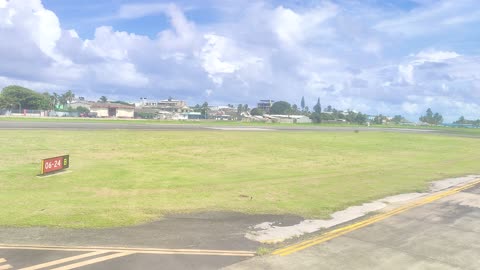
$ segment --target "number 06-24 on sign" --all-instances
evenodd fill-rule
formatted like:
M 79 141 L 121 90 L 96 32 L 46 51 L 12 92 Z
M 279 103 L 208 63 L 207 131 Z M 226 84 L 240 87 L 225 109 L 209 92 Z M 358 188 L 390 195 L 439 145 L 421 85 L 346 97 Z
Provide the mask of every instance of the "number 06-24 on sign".
M 65 155 L 63 156 L 59 156 L 51 158 L 43 159 L 42 158 L 41 167 L 41 175 L 43 175 L 54 172 L 62 170 L 69 167 L 69 155 Z

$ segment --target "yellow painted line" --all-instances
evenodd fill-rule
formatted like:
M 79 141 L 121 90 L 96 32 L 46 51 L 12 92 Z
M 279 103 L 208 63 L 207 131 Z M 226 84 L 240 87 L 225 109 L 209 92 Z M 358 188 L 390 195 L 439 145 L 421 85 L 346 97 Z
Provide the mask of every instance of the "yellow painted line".
M 35 265 L 28 267 L 20 269 L 18 270 L 35 270 L 44 268 L 72 261 L 85 258 L 107 253 L 109 251 L 94 251 L 96 252 L 92 252 L 74 256 L 69 257 L 52 261 L 40 264 Z
M 198 255 L 228 256 L 232 256 L 249 257 L 255 256 L 255 252 L 249 251 L 227 250 L 215 250 L 193 249 L 168 249 L 146 248 L 136 248 L 114 247 L 93 247 L 71 246 L 52 246 L 30 245 L 16 245 L 0 244 L 0 249 L 9 249 L 32 250 L 42 250 L 65 251 L 91 251 L 120 252 L 125 252 L 145 254 L 163 254 Z
M 0 258 L 0 263 L 3 263 L 7 261 L 3 258 Z
M 361 228 L 388 218 L 419 206 L 424 205 L 459 192 L 475 186 L 480 183 L 480 179 L 477 180 L 465 185 L 445 191 L 434 194 L 393 210 L 380 214 L 374 216 L 365 220 L 333 230 L 314 238 L 274 251 L 272 254 L 277 255 L 285 256 L 312 246 L 317 245 L 335 238 Z
M 8 264 L 6 265 L 0 265 L 0 270 L 5 270 L 14 268 L 10 265 Z
M 77 268 L 105 261 L 117 258 L 122 257 L 133 254 L 134 253 L 125 252 L 123 253 L 118 253 L 104 256 L 76 263 L 52 269 L 50 270 L 68 270 Z

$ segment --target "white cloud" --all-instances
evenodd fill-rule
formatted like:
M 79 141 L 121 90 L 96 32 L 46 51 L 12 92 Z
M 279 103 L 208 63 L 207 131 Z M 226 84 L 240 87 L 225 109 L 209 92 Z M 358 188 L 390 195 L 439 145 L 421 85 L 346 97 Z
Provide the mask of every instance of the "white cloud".
M 320 34 L 325 32 L 321 25 L 325 21 L 337 15 L 337 8 L 334 4 L 327 3 L 322 6 L 303 13 L 297 13 L 291 9 L 280 6 L 274 9 L 272 16 L 271 23 L 273 31 L 281 42 L 288 46 L 294 46 Z
M 165 12 L 169 7 L 167 4 L 159 3 L 144 3 L 142 4 L 126 4 L 121 6 L 116 15 L 117 18 L 124 19 L 132 19 Z
M 419 108 L 418 104 L 415 103 L 405 102 L 401 104 L 403 110 L 408 114 L 415 114 L 419 113 Z
M 158 29 L 157 35 L 146 35 L 118 30 L 107 23 L 97 26 L 93 37 L 84 39 L 73 29 L 63 29 L 57 15 L 43 6 L 40 0 L 0 0 L 0 38 L 10 42 L 0 42 L 0 86 L 17 83 L 43 90 L 63 88 L 100 95 L 114 95 L 135 99 L 139 95 L 157 99 L 172 96 L 188 99 L 194 102 L 250 103 L 262 98 L 283 99 L 298 104 L 300 97 L 305 96 L 310 109 L 318 96 L 325 105 L 330 104 L 343 109 L 352 109 L 369 113 L 406 114 L 413 120 L 429 106 L 451 117 L 463 114 L 474 117 L 480 98 L 480 58 L 461 42 L 465 40 L 475 43 L 475 39 L 467 36 L 462 39 L 453 36 L 447 39 L 445 35 L 473 34 L 473 28 L 462 28 L 462 24 L 477 21 L 471 0 L 442 2 L 423 2 L 412 10 L 373 8 L 369 4 L 345 1 L 325 2 L 301 5 L 278 6 L 268 1 L 252 3 L 244 1 L 222 2 L 212 9 L 219 13 L 214 23 L 193 22 L 181 7 L 171 4 L 124 4 L 110 19 L 123 21 L 159 14 L 168 18 L 169 26 Z M 450 40 L 460 40 L 456 43 L 444 44 Z M 434 49 L 423 44 L 436 44 Z M 464 15 L 468 20 L 460 20 Z
M 406 65 L 399 65 L 398 67 L 399 77 L 399 81 L 400 83 L 404 83 L 413 84 L 414 82 L 414 66 L 410 64 Z
M 429 50 L 421 51 L 415 55 L 416 59 L 415 63 L 433 62 L 437 62 L 437 63 L 446 61 L 447 60 L 455 58 L 461 56 L 455 52 L 451 51 L 440 51 L 432 49 Z
M 214 83 L 220 86 L 223 82 L 223 77 L 229 74 L 232 74 L 243 69 L 255 69 L 255 66 L 261 66 L 264 61 L 260 58 L 252 55 L 246 51 L 240 48 L 231 40 L 225 37 L 214 34 L 206 34 L 204 36 L 206 43 L 202 48 L 200 55 L 202 62 L 202 66 Z

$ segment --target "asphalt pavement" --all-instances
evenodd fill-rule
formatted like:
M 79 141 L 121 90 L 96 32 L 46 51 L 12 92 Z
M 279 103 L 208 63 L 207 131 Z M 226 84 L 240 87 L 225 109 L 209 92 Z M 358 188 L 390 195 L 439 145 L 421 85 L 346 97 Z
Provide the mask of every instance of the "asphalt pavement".
M 50 241 L 62 242 L 42 234 L 47 231 L 25 231 L 22 238 L 18 236 L 20 228 L 12 229 L 2 229 L 0 239 L 18 243 L 0 243 L 0 269 L 48 270 L 89 269 L 101 270 L 114 269 L 222 269 L 233 270 L 256 269 L 480 269 L 480 181 L 472 184 L 452 190 L 441 191 L 443 195 L 433 194 L 422 199 L 422 204 L 414 202 L 404 211 L 398 211 L 401 207 L 387 211 L 383 219 L 372 217 L 342 227 L 330 232 L 334 237 L 316 243 L 306 239 L 304 243 L 312 243 L 296 249 L 286 247 L 287 253 L 263 256 L 255 256 L 254 245 L 246 243 L 242 233 L 234 230 L 227 233 L 218 229 L 226 225 L 218 225 L 245 219 L 245 216 L 231 216 L 220 213 L 213 216 L 196 216 L 197 224 L 202 219 L 210 220 L 210 234 L 197 237 L 172 231 L 163 232 L 179 239 L 191 239 L 177 245 L 185 248 L 162 248 L 162 246 L 175 246 L 176 240 L 159 237 L 164 227 L 152 223 L 150 229 L 132 227 L 130 231 L 96 230 L 97 235 L 105 234 L 114 239 L 109 242 L 103 237 L 97 241 L 91 236 L 87 239 L 78 239 L 67 245 L 44 245 Z M 140 239 L 151 235 L 152 241 L 144 243 L 144 248 L 139 241 L 130 245 L 125 242 L 118 242 L 117 237 L 126 240 L 136 238 L 135 231 Z M 59 229 L 51 232 L 68 241 L 80 236 Z M 293 216 L 284 220 L 285 224 L 298 222 Z M 189 223 L 188 219 L 196 218 L 183 216 L 179 223 Z M 349 229 L 345 234 L 334 234 L 343 228 Z M 103 244 L 97 246 L 75 245 L 84 243 Z M 369 220 L 374 220 L 364 226 L 357 226 Z M 262 218 L 258 218 L 250 222 L 257 222 Z M 29 245 L 25 242 L 39 243 Z M 118 246 L 106 246 L 114 243 Z
M 192 130 L 208 130 L 231 131 L 308 131 L 331 132 L 378 131 L 385 132 L 418 133 L 445 133 L 445 131 L 422 129 L 396 128 L 358 127 L 313 126 L 297 125 L 271 125 L 249 126 L 242 126 L 222 124 L 220 125 L 204 123 L 198 124 L 182 123 L 178 124 L 158 123 L 144 123 L 133 120 L 129 123 L 121 122 L 122 123 L 106 122 L 99 120 L 97 122 L 65 121 L 25 121 L 27 120 L 17 121 L 10 120 L 8 121 L 0 121 L 0 129 L 27 130 L 47 129 L 60 130 L 156 130 L 160 131 L 175 130 L 181 130 L 185 131 Z
M 258 257 L 229 266 L 224 270 L 271 269 L 354 269 L 437 269 L 480 269 L 480 184 L 474 187 L 398 214 L 370 225 L 352 231 L 348 233 L 284 256 L 274 255 Z

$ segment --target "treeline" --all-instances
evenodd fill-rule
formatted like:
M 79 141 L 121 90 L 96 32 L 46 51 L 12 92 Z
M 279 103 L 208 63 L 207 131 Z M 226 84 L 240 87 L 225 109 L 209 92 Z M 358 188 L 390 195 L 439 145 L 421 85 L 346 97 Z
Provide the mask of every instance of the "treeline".
M 480 119 L 474 120 L 468 120 L 463 116 L 461 116 L 458 120 L 454 122 L 454 124 L 465 125 L 467 125 L 480 126 Z
M 274 103 L 270 109 L 270 114 L 304 115 L 308 117 L 315 123 L 330 122 L 337 121 L 342 122 L 346 122 L 358 124 L 365 124 L 368 120 L 368 115 L 362 113 L 349 110 L 345 112 L 334 108 L 330 105 L 327 106 L 325 110 L 322 110 L 322 106 L 319 97 L 316 103 L 313 107 L 313 111 L 310 111 L 309 107 L 306 104 L 304 97 L 302 97 L 299 108 L 296 104 L 291 105 L 291 104 L 285 101 L 279 101 Z M 253 115 L 262 115 L 264 112 L 257 108 L 254 108 L 251 113 Z
M 86 107 L 78 106 L 74 109 L 70 107 L 70 106 L 76 97 L 73 91 L 69 90 L 63 93 L 59 94 L 55 92 L 51 94 L 47 92 L 40 93 L 24 87 L 16 85 L 13 85 L 3 88 L 0 94 L 0 109 L 17 110 L 27 109 L 30 110 L 46 110 L 69 111 L 76 111 L 80 113 L 90 112 Z M 108 98 L 102 95 L 98 101 L 99 102 L 107 103 Z M 118 103 L 132 105 L 123 101 L 112 101 L 112 103 Z
M 55 93 L 51 94 L 47 92 L 39 93 L 30 89 L 15 85 L 4 87 L 0 95 L 0 108 L 5 109 L 15 109 L 22 110 L 20 109 L 39 110 L 52 110 L 65 107 L 72 102 L 75 98 L 75 94 L 70 90 L 69 90 L 62 94 Z

